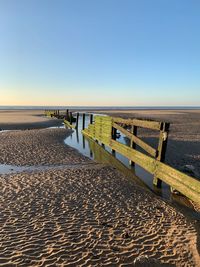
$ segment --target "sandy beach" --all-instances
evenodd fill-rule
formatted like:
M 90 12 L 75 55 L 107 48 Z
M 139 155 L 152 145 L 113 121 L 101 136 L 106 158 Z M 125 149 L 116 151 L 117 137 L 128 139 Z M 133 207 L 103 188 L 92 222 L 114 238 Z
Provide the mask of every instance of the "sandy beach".
M 185 216 L 173 206 L 151 192 L 137 185 L 114 168 L 93 161 L 81 155 L 75 150 L 64 144 L 63 140 L 70 135 L 71 130 L 61 129 L 36 129 L 30 130 L 4 132 L 0 133 L 0 164 L 9 164 L 21 166 L 44 166 L 49 168 L 10 174 L 0 174 L 0 207 L 1 211 L 0 224 L 0 266 L 150 266 L 200 266 L 200 252 L 199 233 L 196 222 Z M 26 117 L 25 124 L 30 123 L 30 115 Z M 36 128 L 38 122 L 41 118 L 36 115 Z M 10 127 L 15 125 L 11 119 L 9 123 Z M 1 126 L 3 120 L 0 115 Z M 20 128 L 20 120 L 17 127 Z
M 0 267 L 196 267 L 200 267 L 200 81 L 199 77 L 200 45 L 199 31 L 200 27 L 200 1 L 169 1 L 129 0 L 125 1 L 65 0 L 56 1 L 20 0 L 0 0 L 0 58 L 1 62 L 0 75 Z
M 62 124 L 62 120 L 52 119 L 43 116 L 44 114 L 44 110 L 0 110 L 0 130 L 9 130 L 26 129 L 45 128 L 53 126 L 59 126 Z

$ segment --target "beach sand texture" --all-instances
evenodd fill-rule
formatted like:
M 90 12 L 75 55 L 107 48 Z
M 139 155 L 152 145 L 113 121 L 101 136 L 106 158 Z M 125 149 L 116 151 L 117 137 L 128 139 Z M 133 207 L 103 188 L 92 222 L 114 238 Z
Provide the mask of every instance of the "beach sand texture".
M 125 177 L 114 168 L 95 163 L 81 155 L 75 150 L 63 144 L 63 139 L 70 133 L 63 129 L 48 129 L 8 132 L 1 133 L 0 144 L 1 153 L 0 158 L 0 163 L 23 165 L 52 165 L 54 169 L 5 175 L 0 175 L 0 208 L 1 212 L 0 223 L 0 266 L 175 266 L 199 266 L 200 260 L 197 248 L 198 235 L 194 224 L 173 207 L 152 193 L 140 187 Z M 63 164 L 63 168 L 55 166 Z
M 27 129 L 43 128 L 48 127 L 59 125 L 61 125 L 61 120 L 54 119 L 45 117 L 44 114 L 44 110 L 0 110 L 0 129 L 6 130 Z
M 12 131 L 0 133 L 0 162 L 2 163 L 21 166 L 40 165 L 57 165 L 68 164 L 72 163 L 87 162 L 91 160 L 80 155 L 77 151 L 72 148 L 68 146 L 64 145 L 64 139 L 73 131 L 69 130 L 67 132 L 65 128 L 58 129 L 42 129 L 22 131 Z

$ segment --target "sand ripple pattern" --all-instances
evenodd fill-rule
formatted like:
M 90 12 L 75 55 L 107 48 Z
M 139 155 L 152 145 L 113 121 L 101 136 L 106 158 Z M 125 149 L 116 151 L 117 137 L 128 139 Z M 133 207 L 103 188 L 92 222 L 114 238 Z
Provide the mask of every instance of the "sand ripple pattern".
M 39 129 L 35 130 L 15 131 L 10 132 L 6 132 L 1 134 L 0 147 L 0 163 L 5 164 L 9 164 L 21 166 L 22 165 L 53 165 L 75 163 L 85 162 L 89 161 L 89 159 L 81 155 L 75 150 L 69 146 L 65 145 L 63 140 L 71 133 L 71 130 L 61 129 Z
M 0 221 L 0 266 L 107 266 L 159 266 L 164 263 L 164 266 L 198 266 L 199 257 L 196 248 L 196 232 L 194 227 L 185 217 L 159 198 L 132 183 L 113 168 L 95 164 L 74 169 L 57 169 L 32 173 L 24 173 L 0 176 L 0 210 L 1 214 Z

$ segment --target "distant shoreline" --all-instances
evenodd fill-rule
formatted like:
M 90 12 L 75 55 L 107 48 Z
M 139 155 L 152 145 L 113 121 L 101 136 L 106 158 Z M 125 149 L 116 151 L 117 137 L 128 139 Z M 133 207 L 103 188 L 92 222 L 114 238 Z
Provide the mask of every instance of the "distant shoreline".
M 0 110 L 38 110 L 53 109 L 57 109 L 64 110 L 62 109 L 81 110 L 200 110 L 200 106 L 0 106 Z

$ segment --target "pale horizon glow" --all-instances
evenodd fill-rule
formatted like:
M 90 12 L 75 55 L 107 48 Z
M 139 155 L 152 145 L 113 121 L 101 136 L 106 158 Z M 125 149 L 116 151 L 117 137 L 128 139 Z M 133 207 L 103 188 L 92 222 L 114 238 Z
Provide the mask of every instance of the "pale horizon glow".
M 50 0 L 29 0 L 1 0 L 0 5 L 0 32 L 1 36 L 0 49 L 0 105 L 31 106 L 200 106 L 200 15 L 200 1 L 175 0 L 164 1 L 156 0 L 126 0 L 100 0 L 95 1 L 89 0 Z

